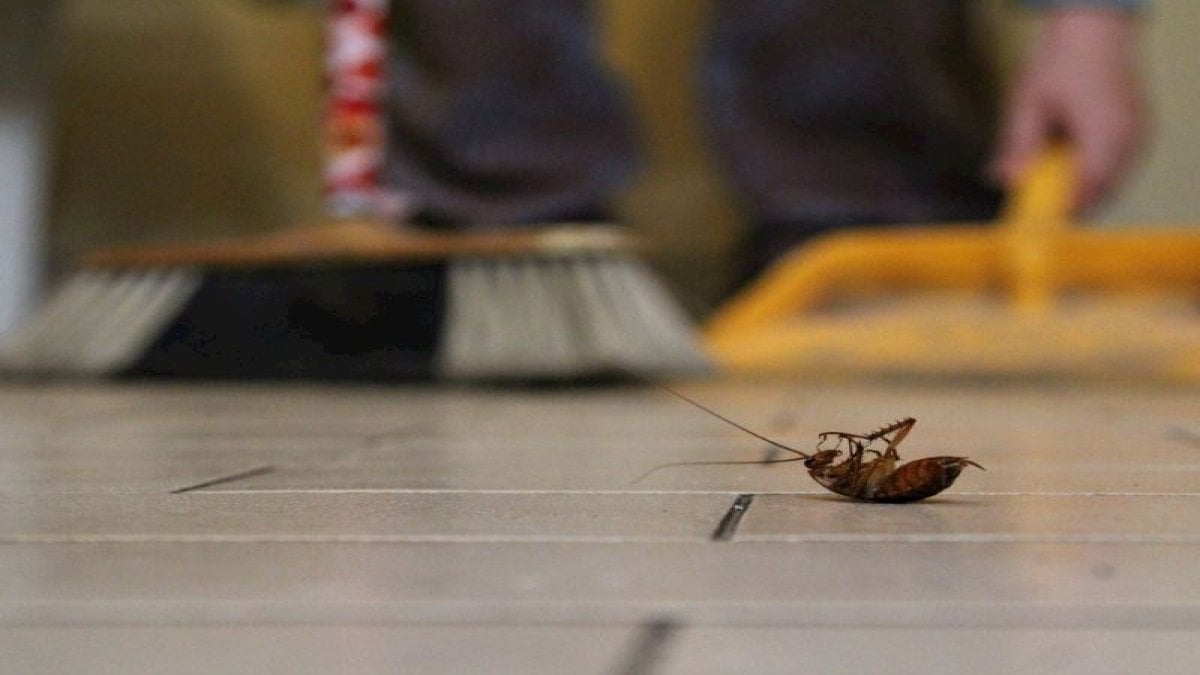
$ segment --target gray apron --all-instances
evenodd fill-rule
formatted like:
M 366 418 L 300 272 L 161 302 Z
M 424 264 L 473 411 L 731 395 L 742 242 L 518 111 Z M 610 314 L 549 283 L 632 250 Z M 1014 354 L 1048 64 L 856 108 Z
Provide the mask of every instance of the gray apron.
M 994 124 L 991 79 L 969 43 L 965 3 L 960 0 L 716 0 L 710 45 L 700 70 L 712 140 L 753 220 L 751 258 L 767 258 L 815 233 L 852 224 L 984 219 L 994 215 L 999 195 L 982 179 L 982 166 L 992 141 Z M 598 216 L 637 165 L 636 133 L 622 90 L 602 64 L 586 0 L 398 0 L 396 21 L 398 49 L 393 70 L 390 177 L 395 186 L 417 194 L 427 220 L 465 226 Z

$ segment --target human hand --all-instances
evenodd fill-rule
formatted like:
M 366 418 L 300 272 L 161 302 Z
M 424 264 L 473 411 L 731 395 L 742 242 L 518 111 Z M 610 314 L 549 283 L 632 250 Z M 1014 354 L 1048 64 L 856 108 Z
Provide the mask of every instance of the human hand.
M 1127 10 L 1077 7 L 1054 10 L 1048 14 L 1040 36 L 1009 97 L 992 172 L 1005 186 L 1012 186 L 1035 157 L 1053 140 L 1065 139 L 1074 150 L 1078 162 L 1079 178 L 1072 204 L 1076 213 L 1091 209 L 1107 197 L 1126 172 L 1144 141 L 1145 131 L 1142 87 L 1136 64 L 1137 15 Z

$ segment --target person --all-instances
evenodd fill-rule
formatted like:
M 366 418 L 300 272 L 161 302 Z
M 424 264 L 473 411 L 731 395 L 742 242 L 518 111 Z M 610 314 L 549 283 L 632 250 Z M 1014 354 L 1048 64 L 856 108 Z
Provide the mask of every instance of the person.
M 968 2 L 961 0 L 714 0 L 712 29 L 700 71 L 710 137 L 752 219 L 744 275 L 751 275 L 779 254 L 817 234 L 859 224 L 985 220 L 994 216 L 1004 191 L 1045 144 L 1061 135 L 1076 148 L 1082 169 L 1074 205 L 1081 212 L 1099 205 L 1126 173 L 1144 135 L 1142 95 L 1135 60 L 1140 4 L 1134 0 L 1024 0 L 1045 15 L 1041 32 L 1004 103 L 996 94 L 988 63 L 970 39 Z M 601 62 L 587 0 L 491 0 L 487 2 L 404 0 L 393 3 L 396 51 L 391 60 L 388 177 L 393 186 L 417 197 L 418 220 L 443 227 L 487 227 L 501 224 L 608 218 L 610 197 L 629 179 L 639 163 L 636 124 L 621 88 Z

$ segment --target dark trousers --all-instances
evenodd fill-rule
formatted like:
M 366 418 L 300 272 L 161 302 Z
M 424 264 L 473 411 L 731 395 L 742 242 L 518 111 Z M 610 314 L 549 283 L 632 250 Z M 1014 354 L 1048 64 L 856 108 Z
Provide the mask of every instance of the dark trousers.
M 768 258 L 817 232 L 855 224 L 988 219 L 996 211 L 999 195 L 983 178 L 982 165 L 993 142 L 994 117 L 992 80 L 970 41 L 964 0 L 717 0 L 705 59 L 697 65 L 713 145 L 753 218 L 751 258 Z M 621 88 L 601 62 L 587 0 L 397 0 L 389 180 L 419 197 L 427 220 L 468 227 L 598 215 L 638 165 L 635 124 Z

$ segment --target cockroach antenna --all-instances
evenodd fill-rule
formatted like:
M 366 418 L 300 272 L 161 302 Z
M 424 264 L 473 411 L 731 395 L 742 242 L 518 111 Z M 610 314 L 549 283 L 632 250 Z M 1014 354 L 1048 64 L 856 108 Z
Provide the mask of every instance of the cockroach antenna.
M 792 453 L 799 456 L 795 459 L 783 460 L 771 460 L 775 462 L 782 461 L 795 461 L 799 459 L 808 459 L 810 455 L 776 441 L 746 427 L 726 417 L 673 389 L 661 384 L 657 384 L 658 387 L 724 422 L 738 429 L 775 447 Z M 768 463 L 763 461 L 757 462 L 733 462 L 736 463 Z
M 671 388 L 660 383 L 652 383 L 657 387 L 669 393 L 716 418 L 742 431 L 779 449 L 792 453 L 797 456 L 785 459 L 752 460 L 742 461 L 695 461 L 661 464 L 653 467 L 634 480 L 632 484 L 637 484 L 657 471 L 668 468 L 684 466 L 749 465 L 760 465 L 793 462 L 811 459 L 811 455 L 790 447 L 752 430 L 738 423 Z

